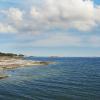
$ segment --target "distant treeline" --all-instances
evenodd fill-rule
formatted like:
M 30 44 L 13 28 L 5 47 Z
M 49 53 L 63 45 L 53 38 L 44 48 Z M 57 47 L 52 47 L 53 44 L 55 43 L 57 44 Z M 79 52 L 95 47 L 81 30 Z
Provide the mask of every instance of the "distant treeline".
M 24 55 L 20 54 L 19 55 L 11 53 L 4 53 L 0 52 L 0 56 L 4 56 L 13 57 L 24 57 Z

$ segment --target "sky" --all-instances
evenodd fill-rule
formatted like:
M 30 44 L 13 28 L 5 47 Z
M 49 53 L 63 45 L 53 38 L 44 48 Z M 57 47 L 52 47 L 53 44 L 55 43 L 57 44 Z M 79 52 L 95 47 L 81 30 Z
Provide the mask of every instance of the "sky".
M 7 52 L 20 54 L 24 54 L 28 56 L 59 56 L 64 57 L 62 56 L 69 57 L 100 57 L 100 0 L 0 0 L 0 52 Z

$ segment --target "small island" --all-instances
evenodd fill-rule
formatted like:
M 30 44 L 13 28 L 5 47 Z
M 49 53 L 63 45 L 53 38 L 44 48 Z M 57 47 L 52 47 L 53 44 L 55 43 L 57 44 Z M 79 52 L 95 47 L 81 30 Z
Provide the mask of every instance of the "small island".
M 0 70 L 7 70 L 11 69 L 9 70 L 21 67 L 26 67 L 40 65 L 47 65 L 52 63 L 53 62 L 48 62 L 44 61 L 46 62 L 42 61 L 38 61 L 26 60 L 24 59 L 24 55 L 20 54 L 19 55 L 10 53 L 0 53 Z M 5 74 L 0 74 L 0 79 L 8 77 L 9 76 L 3 75 Z

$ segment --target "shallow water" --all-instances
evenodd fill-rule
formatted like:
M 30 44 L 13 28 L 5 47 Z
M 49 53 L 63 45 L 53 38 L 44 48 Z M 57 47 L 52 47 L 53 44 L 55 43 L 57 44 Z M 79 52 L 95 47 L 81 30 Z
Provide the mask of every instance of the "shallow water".
M 0 80 L 0 100 L 100 100 L 100 58 L 35 58 L 31 57 L 26 59 L 36 60 L 49 61 L 53 61 L 57 62 L 57 63 L 53 65 L 41 66 L 36 66 L 19 68 L 12 70 L 6 71 L 6 75 L 7 73 L 9 76 L 9 78 L 4 79 Z

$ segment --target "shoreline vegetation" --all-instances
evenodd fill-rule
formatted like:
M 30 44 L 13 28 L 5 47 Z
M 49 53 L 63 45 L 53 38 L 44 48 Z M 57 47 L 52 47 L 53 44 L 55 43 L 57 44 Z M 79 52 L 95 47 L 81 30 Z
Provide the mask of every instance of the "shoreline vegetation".
M 9 70 L 22 67 L 36 66 L 37 64 L 37 66 L 40 65 L 44 65 L 53 64 L 53 62 L 42 61 L 38 61 L 26 60 L 24 59 L 24 55 L 20 54 L 19 55 L 10 53 L 0 53 L 0 73 L 1 71 L 0 75 L 0 79 L 7 78 L 8 76 L 3 73 L 1 73 L 5 70 L 7 70 L 11 69 Z

